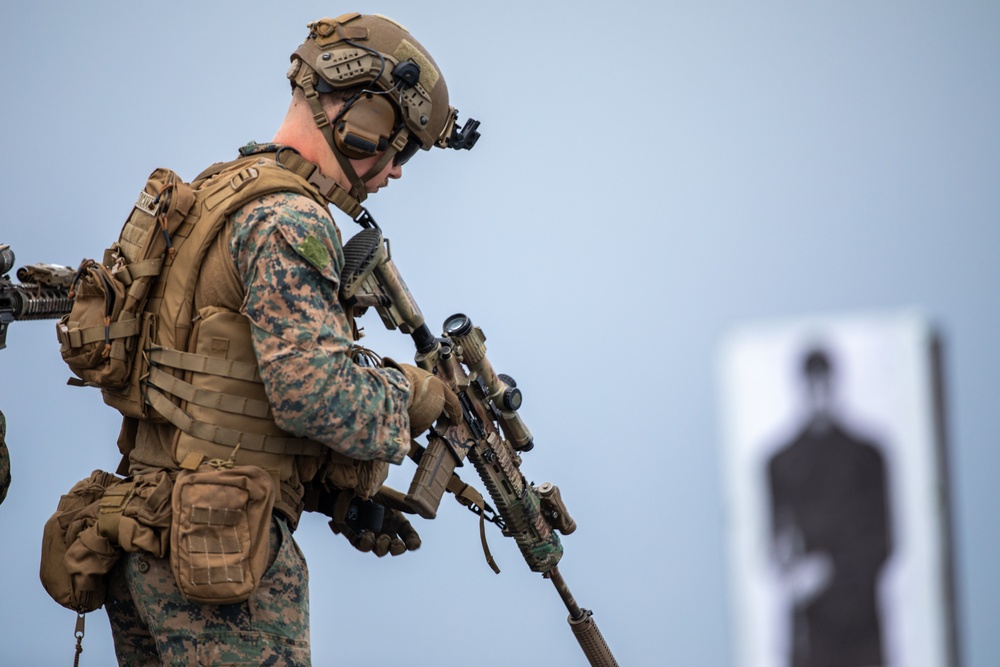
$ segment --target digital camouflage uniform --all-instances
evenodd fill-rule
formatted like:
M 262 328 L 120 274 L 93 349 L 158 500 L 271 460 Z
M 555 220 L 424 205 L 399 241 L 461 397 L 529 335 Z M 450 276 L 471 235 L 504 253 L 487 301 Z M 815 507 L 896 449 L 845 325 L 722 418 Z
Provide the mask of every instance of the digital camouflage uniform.
M 351 361 L 352 325 L 338 300 L 339 273 L 343 263 L 341 239 L 329 211 L 308 197 L 291 193 L 275 193 L 259 198 L 233 213 L 220 236 L 218 253 L 210 249 L 207 261 L 228 262 L 243 291 L 242 303 L 219 304 L 245 314 L 251 323 L 252 343 L 275 422 L 286 432 L 320 442 L 339 454 L 355 459 L 400 463 L 409 444 L 408 385 L 403 374 L 393 369 L 361 367 Z M 261 665 L 309 665 L 307 566 L 291 535 L 298 517 L 275 516 L 271 525 L 270 565 L 259 588 L 246 602 L 226 605 L 204 605 L 186 601 L 178 590 L 167 561 L 145 553 L 126 553 L 112 573 L 106 604 L 121 665 Z M 138 423 L 128 469 L 131 475 L 177 467 L 170 455 L 171 424 Z M 213 286 L 199 283 L 195 301 L 198 308 L 215 299 Z M 386 462 L 364 467 L 379 485 L 387 473 Z M 277 146 L 251 144 L 240 151 L 245 155 L 275 151 Z
M 6 496 L 11 480 L 9 453 L 5 442 L 6 428 L 5 416 L 0 411 L 0 503 L 2 503 Z

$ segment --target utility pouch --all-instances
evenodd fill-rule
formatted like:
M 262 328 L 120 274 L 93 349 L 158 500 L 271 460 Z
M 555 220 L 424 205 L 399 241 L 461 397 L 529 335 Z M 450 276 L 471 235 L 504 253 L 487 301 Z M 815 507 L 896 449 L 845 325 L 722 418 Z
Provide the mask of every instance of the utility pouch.
M 138 381 L 143 369 L 135 369 L 143 360 L 140 352 L 146 344 L 152 322 L 142 314 L 154 284 L 171 260 L 182 237 L 174 237 L 193 208 L 195 192 L 172 171 L 158 168 L 149 177 L 120 233 L 119 240 L 106 250 L 102 262 L 85 259 L 77 274 L 73 288 L 74 303 L 71 312 L 58 322 L 57 331 L 63 357 L 79 380 L 71 383 L 101 387 L 105 401 L 127 416 L 147 418 L 146 407 L 140 395 Z
M 121 552 L 96 530 L 101 501 L 108 490 L 120 484 L 122 480 L 111 473 L 98 470 L 76 484 L 61 498 L 56 511 L 47 521 L 43 530 L 40 569 L 40 578 L 44 588 L 55 601 L 66 608 L 82 613 L 92 611 L 103 605 L 106 593 L 106 575 L 114 565 Z
M 63 358 L 73 372 L 86 383 L 102 386 L 114 387 L 123 384 L 129 370 L 123 338 L 131 333 L 130 327 L 119 320 L 125 300 L 125 288 L 112 274 L 107 267 L 91 259 L 85 259 L 78 269 L 73 281 L 70 293 L 74 300 L 71 312 L 63 316 L 57 324 Z
M 173 519 L 170 542 L 170 565 L 179 589 L 189 601 L 207 604 L 227 604 L 240 602 L 248 598 L 258 586 L 268 564 L 271 515 L 275 498 L 275 487 L 270 474 L 257 466 L 232 466 L 203 464 L 196 470 L 182 470 L 174 483 L 172 497 Z

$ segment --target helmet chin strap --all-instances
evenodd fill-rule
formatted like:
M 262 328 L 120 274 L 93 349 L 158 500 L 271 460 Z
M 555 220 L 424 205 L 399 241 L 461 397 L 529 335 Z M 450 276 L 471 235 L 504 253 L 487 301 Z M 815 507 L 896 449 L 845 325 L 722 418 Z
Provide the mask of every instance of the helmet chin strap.
M 370 172 L 363 177 L 358 176 L 349 158 L 340 151 L 330 137 L 328 144 L 342 171 L 352 185 L 351 189 L 349 194 L 360 203 L 366 199 L 368 193 L 365 186 L 366 178 L 370 178 Z
M 363 175 L 358 179 L 364 184 L 382 172 L 385 168 L 395 157 L 402 148 L 406 145 L 408 134 L 407 130 L 403 127 L 395 136 L 392 142 L 382 154 L 378 161 Z
M 335 144 L 332 124 L 319 99 L 319 95 L 313 84 L 313 73 L 308 67 L 302 66 L 294 81 L 302 90 L 312 112 L 314 122 L 326 141 L 343 172 L 352 185 L 350 192 L 338 184 L 333 187 L 342 191 L 348 196 L 349 202 L 338 203 L 341 197 L 329 200 L 344 212 L 352 215 L 350 208 L 357 209 L 367 196 L 367 190 L 364 185 L 365 181 L 357 175 L 349 159 L 338 150 Z

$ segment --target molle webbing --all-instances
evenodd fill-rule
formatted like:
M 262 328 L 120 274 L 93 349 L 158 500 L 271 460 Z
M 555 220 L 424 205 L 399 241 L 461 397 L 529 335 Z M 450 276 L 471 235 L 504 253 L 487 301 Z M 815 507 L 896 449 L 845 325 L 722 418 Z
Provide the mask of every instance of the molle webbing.
M 182 431 L 197 439 L 232 448 L 238 447 L 245 451 L 284 455 L 319 455 L 322 451 L 322 446 L 317 443 L 304 439 L 245 432 L 195 420 L 169 400 L 166 396 L 156 389 L 147 386 L 147 400 L 169 422 Z
M 135 481 L 128 481 L 109 487 L 99 501 L 97 521 L 97 529 L 100 534 L 110 540 L 112 544 L 116 546 L 120 545 L 119 534 L 119 525 L 128 502 L 132 499 L 135 492 Z
M 272 414 L 270 408 L 270 404 L 266 401 L 200 389 L 154 366 L 150 370 L 148 383 L 168 394 L 180 398 L 188 403 L 229 413 L 259 418 L 270 418 Z
M 87 344 L 108 340 L 114 341 L 137 335 L 140 327 L 138 318 L 128 320 L 111 322 L 109 325 L 59 330 L 58 333 L 61 344 L 79 348 Z M 111 354 L 116 352 L 113 346 Z
M 230 447 L 240 446 L 243 450 L 278 454 L 301 455 L 319 455 L 324 450 L 322 446 L 308 439 L 240 431 L 197 420 L 170 401 L 167 396 L 180 398 L 187 403 L 232 414 L 262 419 L 272 419 L 270 404 L 266 401 L 199 388 L 164 371 L 160 367 L 183 369 L 247 381 L 259 381 L 256 365 L 163 349 L 155 349 L 150 352 L 151 367 L 146 389 L 148 402 L 168 421 L 183 432 L 203 440 Z

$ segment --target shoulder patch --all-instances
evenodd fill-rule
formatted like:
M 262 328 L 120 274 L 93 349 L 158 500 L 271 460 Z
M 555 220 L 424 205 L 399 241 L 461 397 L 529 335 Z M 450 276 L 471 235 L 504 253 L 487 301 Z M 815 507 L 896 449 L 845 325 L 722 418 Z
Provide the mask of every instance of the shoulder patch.
M 297 252 L 305 259 L 318 269 L 322 270 L 328 266 L 330 262 L 330 257 L 326 247 L 319 239 L 312 235 L 307 235 L 296 247 Z

